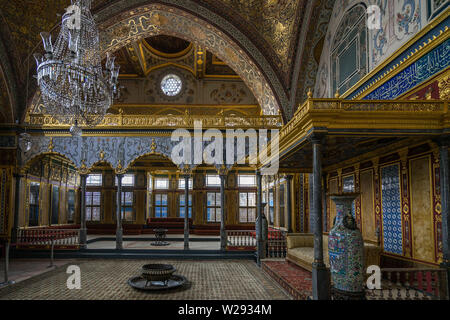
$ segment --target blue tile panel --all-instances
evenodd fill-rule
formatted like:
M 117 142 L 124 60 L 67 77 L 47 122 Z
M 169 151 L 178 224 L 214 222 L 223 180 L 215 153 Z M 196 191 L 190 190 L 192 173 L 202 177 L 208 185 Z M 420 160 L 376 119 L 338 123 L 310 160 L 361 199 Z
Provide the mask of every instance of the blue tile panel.
M 389 166 L 381 168 L 381 183 L 382 209 L 383 231 L 383 237 L 384 251 L 387 252 L 401 255 L 403 254 L 402 239 L 402 227 L 400 182 L 399 173 L 399 164 Z

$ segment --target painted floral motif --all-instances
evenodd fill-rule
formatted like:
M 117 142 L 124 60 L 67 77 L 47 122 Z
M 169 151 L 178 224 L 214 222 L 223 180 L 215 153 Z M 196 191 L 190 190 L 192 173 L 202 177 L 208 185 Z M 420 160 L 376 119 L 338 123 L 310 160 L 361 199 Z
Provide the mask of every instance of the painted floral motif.
M 396 26 L 395 33 L 398 40 L 404 39 L 403 38 L 408 35 L 415 34 L 419 30 L 420 26 L 420 0 L 417 4 L 415 0 L 403 0 L 403 4 L 400 8 L 400 1 L 398 0 L 397 5 L 395 20 Z

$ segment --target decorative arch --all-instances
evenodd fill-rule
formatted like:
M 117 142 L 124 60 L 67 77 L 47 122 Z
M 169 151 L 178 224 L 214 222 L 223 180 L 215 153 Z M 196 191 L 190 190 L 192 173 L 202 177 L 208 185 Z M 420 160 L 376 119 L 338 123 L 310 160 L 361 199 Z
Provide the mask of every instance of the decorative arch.
M 361 2 L 347 10 L 339 23 L 338 27 L 332 38 L 330 52 L 330 62 L 331 70 L 330 85 L 332 92 L 344 93 L 362 78 L 366 75 L 369 69 L 369 34 L 367 29 L 366 14 L 367 8 L 365 4 Z
M 366 20 L 366 5 L 363 3 L 358 3 L 346 11 L 333 37 L 330 59 L 331 59 L 331 84 L 332 92 L 344 93 L 368 73 L 369 63 L 369 54 L 368 49 L 369 37 Z
M 132 42 L 151 36 L 164 34 L 185 39 L 198 44 L 216 55 L 233 69 L 241 78 L 253 93 L 264 113 L 268 115 L 283 114 L 281 106 L 288 106 L 288 101 L 286 93 L 275 72 L 262 54 L 247 37 L 233 25 L 219 16 L 189 0 L 180 1 L 166 0 L 148 4 L 151 1 L 137 0 L 120 0 L 102 9 L 97 12 L 99 24 L 102 55 L 106 55 L 107 52 L 113 52 Z M 30 108 L 32 110 L 39 109 L 40 99 L 36 93 Z

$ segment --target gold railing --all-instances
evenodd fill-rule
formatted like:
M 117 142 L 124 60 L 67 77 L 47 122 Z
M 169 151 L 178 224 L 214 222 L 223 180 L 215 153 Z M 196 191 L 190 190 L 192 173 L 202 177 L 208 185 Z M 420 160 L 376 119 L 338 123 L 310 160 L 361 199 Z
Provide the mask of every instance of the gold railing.
M 236 128 L 252 128 L 256 129 L 261 128 L 280 128 L 283 124 L 281 115 L 268 116 L 270 115 L 258 116 L 222 116 L 200 115 L 173 115 L 169 116 L 153 115 L 126 115 L 121 114 L 117 115 L 106 115 L 100 124 L 95 127 L 99 129 L 104 128 L 122 127 L 148 129 L 186 128 L 187 129 L 194 128 L 194 124 L 201 123 L 202 128 L 215 128 L 219 129 Z M 28 125 L 46 128 L 55 127 L 68 127 L 67 125 L 63 125 L 56 119 L 50 115 L 34 114 L 30 114 L 28 121 Z
M 419 100 L 404 101 L 392 100 L 394 101 L 380 100 L 375 101 L 367 100 L 354 100 L 332 99 L 315 99 L 309 98 L 304 104 L 300 105 L 294 116 L 287 125 L 282 128 L 280 132 L 280 138 L 281 138 L 287 135 L 304 119 L 306 115 L 314 113 L 333 112 L 356 112 L 385 113 L 420 113 L 430 115 L 430 114 L 441 115 L 448 113 L 448 102 L 444 101 L 417 101 Z

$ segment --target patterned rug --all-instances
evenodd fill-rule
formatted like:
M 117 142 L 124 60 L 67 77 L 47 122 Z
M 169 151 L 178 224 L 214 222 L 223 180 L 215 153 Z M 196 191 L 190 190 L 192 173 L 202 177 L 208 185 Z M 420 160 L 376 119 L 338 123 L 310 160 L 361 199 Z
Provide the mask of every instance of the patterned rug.
M 262 269 L 277 282 L 296 300 L 308 300 L 312 295 L 312 276 L 310 272 L 284 260 L 278 261 L 262 261 Z

